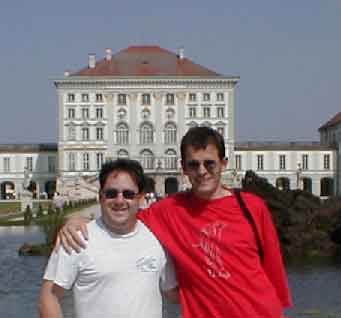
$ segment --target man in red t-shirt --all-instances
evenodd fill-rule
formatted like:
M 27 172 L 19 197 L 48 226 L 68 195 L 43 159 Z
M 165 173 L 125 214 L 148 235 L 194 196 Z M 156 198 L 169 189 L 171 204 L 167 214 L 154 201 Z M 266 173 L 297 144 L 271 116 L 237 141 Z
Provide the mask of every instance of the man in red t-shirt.
M 249 222 L 243 213 L 234 193 L 221 183 L 221 176 L 227 165 L 223 138 L 217 131 L 207 127 L 195 127 L 188 130 L 181 143 L 181 160 L 183 171 L 192 185 L 191 191 L 174 194 L 152 205 L 138 214 L 139 219 L 144 222 L 166 248 L 174 259 L 179 286 L 183 318 L 283 318 L 283 310 L 292 304 L 278 239 L 269 211 L 263 201 L 258 197 L 249 193 L 242 193 L 242 198 L 252 215 L 262 248 L 262 258 L 260 255 L 255 233 Z M 61 239 L 64 246 L 71 245 L 77 250 L 82 243 L 74 230 L 81 228 L 86 238 L 84 221 L 74 220 L 61 230 Z

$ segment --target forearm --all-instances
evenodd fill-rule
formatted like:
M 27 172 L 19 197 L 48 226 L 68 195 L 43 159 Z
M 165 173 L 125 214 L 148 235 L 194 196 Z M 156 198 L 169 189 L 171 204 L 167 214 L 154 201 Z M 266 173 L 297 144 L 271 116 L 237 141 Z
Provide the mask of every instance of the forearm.
M 39 308 L 40 318 L 62 318 L 63 316 L 62 310 L 59 301 L 62 296 L 62 293 L 54 292 L 53 284 L 52 286 L 51 283 L 53 282 L 44 282 L 41 291 L 39 301 Z

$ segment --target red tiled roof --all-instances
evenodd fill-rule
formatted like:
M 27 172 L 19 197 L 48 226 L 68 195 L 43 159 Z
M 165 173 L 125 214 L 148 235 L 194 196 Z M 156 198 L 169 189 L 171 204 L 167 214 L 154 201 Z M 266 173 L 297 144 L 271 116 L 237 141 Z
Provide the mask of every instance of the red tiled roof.
M 317 130 L 320 130 L 318 131 L 323 130 L 336 125 L 340 123 L 341 123 L 341 112 L 338 113 L 328 121 L 324 124 Z
M 111 60 L 104 59 L 97 61 L 94 68 L 87 67 L 77 72 L 70 75 L 71 76 L 207 76 L 220 77 L 222 75 L 193 62 L 187 58 L 180 59 L 178 55 L 165 49 L 155 46 L 131 46 L 121 51 L 120 51 L 112 56 Z

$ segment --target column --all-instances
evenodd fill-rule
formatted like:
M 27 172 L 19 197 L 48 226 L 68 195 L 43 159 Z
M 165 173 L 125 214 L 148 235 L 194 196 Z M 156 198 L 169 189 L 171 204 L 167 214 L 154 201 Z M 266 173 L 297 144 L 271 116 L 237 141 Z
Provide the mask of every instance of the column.
M 129 104 L 128 122 L 129 124 L 129 142 L 130 146 L 129 151 L 130 158 L 136 158 L 138 155 L 138 146 L 137 148 L 138 143 L 139 129 L 138 124 L 139 126 L 139 122 L 137 119 L 140 114 L 137 106 L 138 94 L 136 92 L 128 94 Z
M 107 123 L 107 150 L 105 156 L 105 160 L 112 160 L 114 157 L 114 137 L 113 116 L 113 103 L 114 97 L 112 93 L 110 93 L 104 95 L 106 103 Z

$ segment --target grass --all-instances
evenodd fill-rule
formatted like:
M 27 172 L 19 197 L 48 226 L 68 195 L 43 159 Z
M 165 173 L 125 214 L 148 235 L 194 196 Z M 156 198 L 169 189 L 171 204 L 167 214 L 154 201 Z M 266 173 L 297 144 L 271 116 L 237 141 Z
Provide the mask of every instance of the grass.
M 5 214 L 16 211 L 20 211 L 21 206 L 20 202 L 0 202 L 0 215 L 3 214 Z
M 0 218 L 0 226 L 24 226 L 26 225 L 24 221 L 24 219 L 20 220 L 14 220 L 12 219 L 17 219 L 19 217 L 23 217 L 25 212 L 21 212 L 7 217 Z M 63 210 L 63 214 L 64 216 L 80 211 L 85 208 L 89 207 L 97 203 L 95 202 L 91 202 L 87 203 L 84 203 L 71 208 L 72 207 L 67 207 Z M 33 218 L 30 224 L 31 225 L 41 225 L 47 222 L 49 222 L 50 216 L 48 215 L 44 215 L 44 216 Z M 43 205 L 42 204 L 43 210 L 47 211 L 48 207 L 48 205 L 47 204 L 45 209 Z

